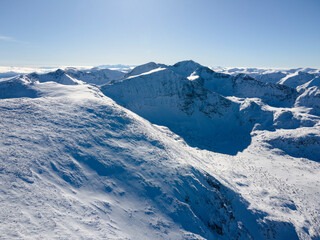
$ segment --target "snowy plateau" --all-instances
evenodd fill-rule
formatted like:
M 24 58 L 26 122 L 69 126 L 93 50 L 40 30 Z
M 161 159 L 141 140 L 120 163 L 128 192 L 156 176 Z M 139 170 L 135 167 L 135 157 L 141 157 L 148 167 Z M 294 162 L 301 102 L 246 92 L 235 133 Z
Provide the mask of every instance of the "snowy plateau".
M 99 67 L 84 69 L 75 68 L 53 69 L 35 73 L 22 70 L 16 74 L 13 69 L 6 73 L 2 71 L 0 88 L 0 239 L 224 239 L 295 239 L 320 240 L 320 69 L 293 69 L 220 68 L 206 67 L 192 61 L 183 61 L 172 65 L 149 63 L 132 68 L 121 65 L 117 68 Z

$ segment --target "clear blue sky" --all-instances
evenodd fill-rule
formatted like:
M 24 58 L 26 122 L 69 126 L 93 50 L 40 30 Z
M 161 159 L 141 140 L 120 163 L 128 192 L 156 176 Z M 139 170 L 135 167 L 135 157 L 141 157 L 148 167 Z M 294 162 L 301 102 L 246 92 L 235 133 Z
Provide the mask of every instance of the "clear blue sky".
M 185 59 L 192 59 L 205 65 L 216 66 L 280 67 L 320 67 L 320 0 L 315 0 L 0 0 L 0 65 L 28 66 L 35 65 L 47 66 L 68 65 L 93 65 L 122 63 L 123 64 L 140 64 L 151 61 L 166 63 L 170 64 Z

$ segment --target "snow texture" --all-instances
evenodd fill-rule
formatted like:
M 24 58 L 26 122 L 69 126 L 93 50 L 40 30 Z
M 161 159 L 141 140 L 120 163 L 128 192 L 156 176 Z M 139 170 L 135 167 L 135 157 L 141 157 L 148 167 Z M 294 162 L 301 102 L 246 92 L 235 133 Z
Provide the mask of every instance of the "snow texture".
M 213 70 L 192 61 L 183 61 L 171 66 L 162 64 L 150 63 L 134 68 L 126 73 L 99 67 L 88 70 L 70 68 L 42 74 L 36 73 L 12 77 L 0 80 L 0 221 L 0 239 L 320 239 L 320 141 L 319 90 L 318 78 L 309 79 L 309 74 L 320 74 L 316 69 L 283 71 L 267 81 L 262 75 L 274 73 L 255 69 L 251 71 L 260 73 L 252 77 L 249 70 L 227 69 Z M 275 80 L 277 75 L 282 79 Z

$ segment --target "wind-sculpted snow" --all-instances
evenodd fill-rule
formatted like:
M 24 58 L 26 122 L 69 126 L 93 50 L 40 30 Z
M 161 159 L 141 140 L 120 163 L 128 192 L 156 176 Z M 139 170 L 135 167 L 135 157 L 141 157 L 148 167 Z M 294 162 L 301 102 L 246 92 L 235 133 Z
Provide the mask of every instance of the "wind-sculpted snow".
M 295 88 L 308 82 L 317 77 L 318 74 L 311 74 L 306 72 L 298 71 L 298 72 L 291 74 L 288 75 L 280 80 L 279 83 L 281 84 Z
M 269 140 L 268 142 L 272 148 L 277 148 L 283 150 L 287 154 L 296 157 L 301 158 L 301 157 L 320 162 L 320 127 L 318 126 L 314 128 L 301 128 L 298 130 L 293 131 L 287 130 L 288 131 L 282 130 L 281 134 L 277 137 Z
M 296 106 L 302 106 L 307 107 L 310 109 L 309 112 L 311 114 L 320 115 L 320 87 L 313 86 L 304 90 L 302 94 L 297 98 L 296 102 Z
M 201 81 L 203 83 L 204 87 L 212 91 L 217 92 L 225 96 L 234 96 L 244 98 L 260 98 L 266 103 L 273 106 L 292 106 L 297 95 L 295 89 L 285 86 L 277 84 L 271 83 L 265 83 L 257 80 L 247 75 L 241 74 L 234 76 L 232 76 L 220 73 L 217 73 L 206 67 L 203 67 L 198 69 L 192 74 L 198 76 L 197 81 Z
M 189 76 L 196 70 L 201 67 L 202 67 L 200 64 L 195 62 L 191 60 L 186 60 L 188 61 L 182 61 L 175 64 L 171 66 L 168 66 L 171 70 L 184 77 L 188 77 Z
M 295 89 L 278 84 L 264 83 L 245 75 L 233 76 L 216 72 L 191 61 L 185 61 L 166 68 L 155 68 L 161 66 L 154 63 L 151 63 L 137 67 L 125 78 L 120 81 L 111 83 L 102 87 L 102 91 L 122 105 L 147 119 L 153 123 L 166 126 L 179 135 L 192 146 L 229 154 L 234 154 L 246 148 L 251 142 L 250 134 L 253 128 L 257 124 L 264 129 L 270 129 L 276 126 L 280 127 L 282 125 L 273 125 L 273 112 L 269 110 L 261 110 L 264 104 L 255 104 L 259 99 L 272 106 L 282 106 L 292 107 L 298 94 Z M 248 98 L 255 99 L 250 105 L 243 104 Z M 223 96 L 238 97 L 236 101 L 229 100 Z M 148 72 L 141 73 L 142 68 Z M 140 75 L 131 75 L 131 73 L 138 74 Z M 185 78 L 190 72 L 190 76 Z
M 114 70 L 104 69 L 82 70 L 78 70 L 71 68 L 64 70 L 59 69 L 55 71 L 44 74 L 40 74 L 34 73 L 26 75 L 34 81 L 45 82 L 51 81 L 66 85 L 74 85 L 86 83 L 92 84 L 101 85 L 111 82 L 111 81 L 119 79 L 124 76 L 124 73 Z
M 66 73 L 73 77 L 74 78 L 78 79 L 86 83 L 98 85 L 102 85 L 121 78 L 125 75 L 125 73 L 120 71 L 107 69 L 98 69 L 92 68 L 94 69 L 80 71 L 76 69 L 66 69 Z
M 301 84 L 298 88 L 297 87 L 298 91 L 304 89 L 306 89 L 312 87 L 320 87 L 320 76 L 318 76 L 314 78 L 308 82 L 302 85 Z
M 269 221 L 259 224 L 257 220 L 267 214 L 254 212 L 248 209 L 248 203 L 209 173 L 197 167 L 197 158 L 182 141 L 174 139 L 169 131 L 152 125 L 136 115 L 120 107 L 111 100 L 105 97 L 97 89 L 81 86 L 66 86 L 69 90 L 56 97 L 8 99 L 0 101 L 1 119 L 1 152 L 0 159 L 1 195 L 0 199 L 2 224 L 0 230 L 3 238 L 45 238 L 100 239 L 104 238 L 125 239 L 231 239 L 266 238 L 271 230 L 273 239 L 281 238 L 280 228 L 294 239 L 297 235 L 292 225 L 275 221 Z M 83 90 L 84 95 L 75 98 L 72 94 Z M 43 90 L 48 83 L 41 83 Z
M 120 79 L 124 76 L 126 72 L 130 71 L 131 67 L 123 65 L 105 65 L 99 66 L 93 68 L 89 66 L 75 67 L 33 67 L 10 67 L 0 66 L 0 79 L 3 78 L 15 77 L 15 76 L 31 74 L 35 77 L 38 75 L 43 75 L 45 76 L 40 78 L 44 79 L 47 78 L 54 81 L 55 79 L 51 76 L 55 75 L 58 77 L 64 73 L 72 77 L 90 84 L 102 85 L 114 80 Z
M 72 69 L 59 70 L 46 74 L 32 74 L 6 79 L 0 81 L 0 233 L 2 239 L 301 239 L 312 240 L 320 238 L 320 164 L 319 160 L 320 118 L 318 112 L 318 78 L 307 81 L 295 89 L 269 81 L 263 82 L 245 75 L 218 73 L 191 61 L 183 61 L 171 66 L 151 63 L 132 69 L 127 75 L 115 73 L 113 81 L 104 77 L 103 69 L 96 68 L 89 71 Z M 88 84 L 98 85 L 100 79 L 109 83 L 100 88 Z M 298 70 L 293 70 L 287 74 L 294 74 Z
M 160 64 L 157 64 L 153 62 L 152 62 L 138 66 L 134 68 L 129 72 L 126 74 L 125 74 L 124 78 L 126 78 L 142 74 L 161 67 Z
M 37 90 L 33 88 L 32 84 L 30 84 L 31 82 L 28 78 L 22 77 L 15 77 L 8 79 L 4 79 L 0 81 L 0 99 L 11 98 L 15 98 L 28 97 L 33 98 L 38 96 L 38 94 Z
M 173 131 L 184 138 L 191 146 L 195 146 L 200 148 L 213 149 L 217 151 L 232 154 L 242 150 L 250 144 L 250 133 L 253 123 L 246 124 L 246 127 L 241 127 L 242 122 L 239 119 L 239 104 L 229 100 L 216 93 L 210 91 L 202 87 L 199 83 L 190 81 L 169 69 L 163 69 L 159 71 L 152 71 L 148 74 L 143 75 L 141 74 L 136 77 L 131 77 L 102 87 L 102 91 L 108 96 L 114 99 L 119 103 L 155 124 L 167 126 Z M 230 147 L 229 143 L 237 141 L 240 137 L 242 140 L 242 144 L 234 144 L 234 147 Z
M 307 68 L 287 69 L 279 69 L 245 68 L 223 68 L 211 68 L 216 71 L 227 74 L 236 75 L 241 74 L 245 74 L 250 76 L 260 81 L 265 82 L 277 83 L 291 87 L 296 88 L 315 78 L 320 76 L 320 69 Z

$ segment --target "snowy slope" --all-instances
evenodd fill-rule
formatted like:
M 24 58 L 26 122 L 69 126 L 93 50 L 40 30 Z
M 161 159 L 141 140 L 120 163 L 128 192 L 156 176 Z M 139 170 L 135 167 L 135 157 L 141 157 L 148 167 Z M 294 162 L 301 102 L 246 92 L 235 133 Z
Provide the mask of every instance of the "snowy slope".
M 299 106 L 308 107 L 311 114 L 320 115 L 320 87 L 314 86 L 304 90 L 302 94 L 297 98 L 296 102 L 296 106 Z
M 204 67 L 198 69 L 192 74 L 193 80 L 197 80 L 203 82 L 204 87 L 212 91 L 217 92 L 223 95 L 228 96 L 234 96 L 244 98 L 260 98 L 265 102 L 270 105 L 279 106 L 288 106 L 293 105 L 295 99 L 297 94 L 294 89 L 289 87 L 278 84 L 272 83 L 267 83 L 259 81 L 249 76 L 244 74 L 240 74 L 233 76 L 214 72 L 208 68 Z
M 274 131 L 278 129 L 297 129 L 301 127 L 315 127 L 318 123 L 319 108 L 317 78 L 305 84 L 305 88 L 297 91 L 293 88 L 278 84 L 261 82 L 246 75 L 240 74 L 234 76 L 215 72 L 192 61 L 183 61 L 166 68 L 162 65 L 151 63 L 137 67 L 133 72 L 137 69 L 137 74 L 106 85 L 102 87 L 103 93 L 112 98 L 122 105 L 147 119 L 153 123 L 169 127 L 172 131 L 183 137 L 185 141 L 192 146 L 229 154 L 234 154 L 245 149 L 251 142 L 252 130 L 263 130 Z M 147 72 L 141 73 L 142 68 Z
M 174 65 L 140 74 L 102 87 L 102 91 L 122 105 L 144 117 L 154 123 L 164 125 L 181 136 L 192 146 L 230 155 L 240 151 L 244 151 L 235 155 L 241 165 L 242 158 L 249 160 L 245 163 L 255 165 L 256 171 L 262 173 L 259 164 L 263 164 L 264 177 L 269 176 L 273 180 L 259 180 L 260 188 L 264 189 L 266 182 L 277 185 L 282 191 L 293 188 L 312 199 L 310 205 L 294 193 L 286 195 L 279 192 L 273 197 L 274 189 L 257 194 L 256 206 L 262 205 L 261 198 L 270 198 L 267 204 L 271 214 L 275 209 L 276 205 L 279 209 L 278 216 L 285 214 L 293 222 L 295 226 L 306 227 L 309 232 L 299 233 L 300 239 L 309 239 L 308 234 L 319 237 L 319 204 L 315 199 L 319 198 L 319 167 L 320 158 L 318 106 L 317 102 L 318 93 L 315 86 L 298 92 L 293 88 L 283 85 L 272 83 L 265 83 L 242 74 L 233 76 L 216 72 L 188 61 L 178 63 L 179 68 L 176 72 Z M 305 165 L 299 169 L 301 176 L 308 175 L 306 179 L 294 181 L 286 185 L 290 178 L 289 173 L 298 174 L 296 166 Z M 294 202 L 299 202 L 301 211 L 305 211 L 304 216 L 309 216 L 313 223 L 309 226 L 310 220 L 303 220 L 299 217 L 294 216 L 298 208 Z M 221 99 L 227 99 L 231 102 L 212 101 L 204 96 L 217 96 L 219 92 Z M 205 112 L 214 105 L 214 111 L 204 117 L 201 113 Z M 248 182 L 254 182 L 257 177 L 254 173 L 253 179 L 247 181 L 244 188 L 248 187 Z M 276 164 L 278 168 L 275 175 L 274 161 L 281 161 L 280 165 Z M 251 187 L 247 195 L 250 199 L 253 193 Z M 182 106 L 192 106 L 190 111 Z M 308 184 L 313 185 L 312 189 L 307 189 Z M 211 145 L 202 141 L 210 140 Z M 185 94 L 183 89 L 191 89 Z M 254 161 L 258 155 L 260 161 Z M 247 178 L 245 171 L 242 175 Z M 230 135 L 236 138 L 235 142 Z M 311 169 L 307 167 L 310 163 Z
M 161 67 L 159 64 L 153 62 L 149 62 L 149 63 L 144 64 L 136 67 L 134 68 L 125 75 L 124 78 L 126 78 L 142 74 Z
M 215 72 L 192 61 L 184 61 L 171 66 L 164 67 L 153 63 L 140 66 L 132 70 L 133 75 L 127 76 L 119 81 L 108 84 L 102 87 L 102 91 L 120 104 L 131 110 L 155 124 L 167 126 L 174 132 L 181 136 L 192 146 L 229 154 L 234 154 L 244 149 L 250 144 L 251 138 L 250 134 L 253 128 L 274 129 L 277 125 L 273 123 L 274 112 L 265 108 L 266 104 L 279 107 L 290 107 L 294 105 L 298 93 L 292 88 L 277 84 L 261 82 L 245 75 L 232 76 Z M 141 73 L 141 69 L 145 69 L 146 73 Z
M 157 64 L 132 70 L 132 74 L 99 88 L 87 84 L 67 71 L 57 71 L 47 75 L 30 75 L 0 80 L 0 220 L 0 234 L 2 239 L 316 239 L 320 238 L 320 150 L 320 117 L 314 113 L 318 96 L 316 82 L 290 95 L 286 87 L 282 88 L 275 84 L 265 84 L 242 75 L 234 76 L 213 72 L 191 61 L 185 61 L 172 66 Z M 219 82 L 216 89 L 210 88 L 206 81 Z M 265 95 L 271 92 L 277 98 L 275 104 Z M 235 84 L 229 85 L 229 79 L 233 79 Z M 231 94 L 222 95 L 227 89 Z M 293 98 L 295 105 L 290 104 Z
M 28 78 L 24 76 L 22 77 L 16 77 L 5 79 L 0 80 L 0 99 L 11 98 L 30 97 L 28 98 L 37 97 L 38 95 L 38 91 L 33 88 L 32 81 Z
M 185 60 L 187 61 L 182 61 L 175 64 L 171 66 L 168 66 L 169 68 L 178 74 L 184 77 L 188 77 L 189 76 L 196 70 L 202 66 L 200 64 L 195 62 L 191 60 Z
M 7 66 L 0 66 L 0 79 L 2 78 L 6 78 L 33 73 L 43 74 L 54 71 L 58 70 L 59 68 L 62 69 L 70 68 L 70 66 L 68 67 L 62 67 L 64 66 L 58 67 L 27 67 Z M 88 70 L 92 68 L 92 66 L 73 66 L 75 67 L 71 67 L 79 70 Z
M 84 70 L 80 71 L 77 69 L 71 68 L 67 68 L 66 70 L 67 74 L 68 74 L 75 78 L 87 83 L 91 84 L 102 85 L 121 78 L 125 75 L 125 73 L 117 70 L 93 68 L 89 70 Z
M 36 81 L 43 82 L 51 81 L 60 83 L 65 84 L 80 84 L 83 82 L 91 84 L 102 85 L 121 78 L 124 76 L 124 73 L 116 70 L 103 69 L 80 70 L 73 68 L 66 68 L 65 70 L 59 69 L 54 72 L 50 72 L 45 74 L 41 74 L 33 73 L 26 76 Z
M 159 68 L 149 72 L 125 79 L 102 87 L 102 91 L 107 95 L 122 105 L 155 124 L 167 126 L 173 131 L 184 138 L 190 145 L 222 152 L 226 152 L 234 154 L 247 146 L 250 140 L 250 131 L 253 125 L 249 123 L 244 127 L 240 127 L 243 123 L 240 118 L 240 105 L 204 88 L 196 82 L 192 82 L 169 69 Z M 234 149 L 228 148 L 226 145 L 238 140 L 239 138 L 243 139 L 243 144 L 235 145 Z M 234 134 L 227 134 L 232 132 Z
M 282 78 L 279 82 L 281 84 L 295 88 L 306 83 L 310 81 L 318 76 L 317 74 L 312 74 L 305 72 L 299 71 L 292 74 L 288 74 L 286 77 Z
M 213 67 L 212 70 L 222 73 L 233 75 L 244 74 L 248 75 L 260 81 L 265 82 L 278 83 L 295 88 L 303 84 L 320 75 L 320 69 L 308 68 L 286 69 L 273 69 L 251 68 L 229 68 Z
M 259 215 L 247 209 L 240 196 L 222 184 L 213 175 L 201 169 L 195 154 L 180 138 L 176 137 L 166 129 L 154 126 L 136 115 L 120 107 L 110 99 L 103 96 L 97 89 L 84 85 L 67 86 L 54 83 L 38 83 L 36 88 L 47 97 L 6 99 L 1 100 L 1 129 L 1 210 L 1 218 L 6 221 L 0 228 L 3 238 L 19 238 L 28 239 L 57 237 L 95 239 L 99 238 L 128 239 L 216 239 L 246 239 L 250 237 L 262 238 L 270 231 L 276 231 L 281 227 L 288 235 L 297 236 L 291 225 L 274 221 L 258 224 Z M 275 238 L 283 236 L 280 231 L 274 233 Z

